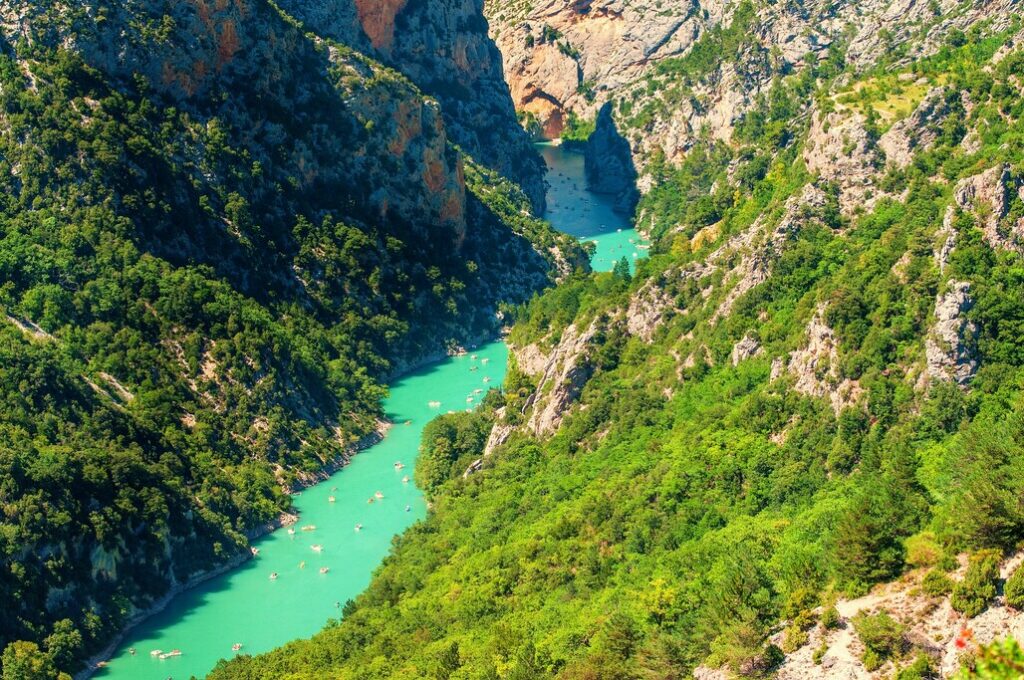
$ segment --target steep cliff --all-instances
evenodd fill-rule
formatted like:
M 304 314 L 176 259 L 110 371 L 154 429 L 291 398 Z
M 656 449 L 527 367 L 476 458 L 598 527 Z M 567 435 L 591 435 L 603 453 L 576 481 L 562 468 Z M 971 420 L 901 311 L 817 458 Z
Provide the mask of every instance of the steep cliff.
M 440 102 L 451 139 L 478 161 L 520 184 L 539 213 L 544 205 L 543 163 L 518 125 L 502 71 L 502 57 L 489 37 L 481 0 L 420 0 L 327 0 L 323 2 L 304 0 L 285 0 L 279 5 L 316 33 L 355 46 L 406 75 L 423 91 Z
M 655 48 L 640 74 L 610 94 L 594 87 L 594 108 L 611 98 L 612 123 L 628 142 L 644 192 L 635 215 L 652 240 L 650 256 L 634 269 L 567 279 L 520 310 L 509 338 L 514 357 L 502 392 L 491 394 L 482 413 L 447 416 L 474 428 L 445 480 L 432 479 L 431 512 L 424 524 L 406 535 L 343 620 L 313 638 L 256 658 L 233 660 L 214 673 L 217 680 L 289 677 L 685 678 L 864 678 L 997 677 L 974 644 L 1019 633 L 1024 571 L 1012 578 L 1024 533 L 1020 489 L 1024 471 L 1024 298 L 1020 244 L 1024 42 L 1018 3 L 866 3 L 685 7 L 679 29 L 662 43 L 655 29 L 635 32 Z M 515 49 L 536 50 L 549 73 L 572 74 L 563 57 L 579 63 L 601 46 L 602 25 L 622 29 L 645 8 L 650 29 L 678 8 L 609 2 L 490 3 L 497 38 L 524 21 L 531 32 Z M 676 57 L 657 58 L 688 27 L 698 33 Z M 552 103 L 557 83 L 531 101 Z M 480 417 L 491 420 L 490 437 L 480 435 Z
M 481 167 L 454 144 L 442 108 L 402 75 L 339 41 L 309 33 L 272 3 L 254 0 L 82 2 L 0 2 L 0 253 L 3 367 L 0 371 L 0 455 L 3 459 L 0 647 L 16 639 L 38 644 L 59 670 L 74 670 L 80 658 L 174 586 L 247 554 L 247 536 L 275 522 L 289 506 L 286 490 L 345 460 L 377 433 L 384 380 L 401 367 L 496 332 L 499 304 L 520 303 L 558 277 L 586 264 L 579 246 L 532 217 L 528 198 L 510 182 Z

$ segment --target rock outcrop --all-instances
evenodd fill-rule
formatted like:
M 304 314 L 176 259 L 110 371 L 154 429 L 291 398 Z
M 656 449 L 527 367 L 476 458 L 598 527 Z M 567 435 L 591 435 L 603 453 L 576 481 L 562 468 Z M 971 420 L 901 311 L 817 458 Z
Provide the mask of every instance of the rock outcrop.
M 598 331 L 598 323 L 595 319 L 588 327 L 581 331 L 571 324 L 562 333 L 560 340 L 551 352 L 546 355 L 543 373 L 539 377 L 537 388 L 531 401 L 534 408 L 526 427 L 536 435 L 550 434 L 557 430 L 566 412 L 577 400 L 594 370 L 589 361 L 589 354 L 593 347 Z
M 595 130 L 587 142 L 585 150 L 585 169 L 588 188 L 595 192 L 614 196 L 616 209 L 625 213 L 631 213 L 637 201 L 636 174 L 629 144 L 619 133 L 612 117 L 610 105 L 605 105 L 598 115 Z
M 787 369 L 795 377 L 794 390 L 809 396 L 828 398 L 834 410 L 837 414 L 845 408 L 854 405 L 860 400 L 863 390 L 856 381 L 840 377 L 838 362 L 838 340 L 834 332 L 823 320 L 823 311 L 819 309 L 808 324 L 806 332 L 806 344 L 802 348 L 790 353 Z
M 953 381 L 960 385 L 966 385 L 977 371 L 978 365 L 975 346 L 978 330 L 974 322 L 967 318 L 967 314 L 974 305 L 970 293 L 970 284 L 962 281 L 950 281 L 945 291 L 937 296 L 934 310 L 935 322 L 926 341 L 927 375 L 936 380 Z
M 974 212 L 986 241 L 994 248 L 1012 249 L 1024 253 L 1024 217 L 1009 225 L 1003 224 L 1003 220 L 1008 214 L 1012 195 L 1019 194 L 1024 201 L 1024 185 L 1019 178 L 1013 177 L 1009 164 L 999 164 L 979 174 L 960 181 L 954 189 L 954 199 L 961 209 Z
M 832 629 L 825 629 L 819 624 L 809 631 L 808 641 L 798 649 L 788 654 L 776 670 L 775 676 L 781 680 L 805 680 L 809 678 L 822 678 L 826 680 L 870 680 L 894 676 L 896 669 L 891 661 L 879 668 L 869 671 L 862 662 L 864 647 L 850 620 L 860 612 L 872 614 L 884 611 L 905 627 L 903 637 L 906 645 L 930 658 L 940 677 L 951 678 L 960 669 L 965 651 L 959 646 L 985 645 L 1008 636 L 1020 639 L 1024 634 L 1024 613 L 1007 605 L 1001 593 L 979 616 L 969 618 L 951 608 L 949 595 L 929 596 L 920 588 L 926 569 L 917 569 L 898 581 L 876 587 L 871 593 L 855 599 L 838 601 L 835 606 L 840 618 L 840 625 Z M 1000 578 L 1005 580 L 1024 559 L 1024 553 L 1017 553 L 1003 562 L 1000 569 Z M 964 578 L 966 557 L 961 555 L 961 566 L 950 575 L 955 581 Z M 783 641 L 784 633 L 777 633 L 770 640 L 779 646 Z M 960 635 L 966 627 L 971 630 L 971 640 L 963 641 Z M 914 657 L 913 653 L 906 656 L 908 661 Z
M 884 152 L 886 161 L 900 168 L 904 168 L 910 164 L 915 153 L 930 149 L 938 137 L 938 127 L 951 111 L 951 104 L 948 100 L 948 93 L 945 87 L 933 87 L 925 96 L 921 102 L 909 116 L 897 122 L 878 139 L 878 147 Z
M 533 150 L 529 139 L 519 126 L 502 70 L 502 55 L 488 35 L 488 24 L 483 15 L 483 0 L 326 0 L 314 3 L 307 0 L 280 0 L 280 6 L 318 34 L 355 46 L 404 74 L 426 93 L 440 101 L 450 137 L 476 160 L 520 184 L 538 212 L 544 211 L 544 163 Z

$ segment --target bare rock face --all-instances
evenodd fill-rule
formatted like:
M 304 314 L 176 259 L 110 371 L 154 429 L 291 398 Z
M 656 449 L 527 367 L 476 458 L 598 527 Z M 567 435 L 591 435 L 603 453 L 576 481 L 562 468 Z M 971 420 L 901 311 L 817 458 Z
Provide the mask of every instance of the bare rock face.
M 809 396 L 828 398 L 837 414 L 845 408 L 858 402 L 864 391 L 857 382 L 849 379 L 840 379 L 838 368 L 838 341 L 833 330 L 824 322 L 822 310 L 818 310 L 808 325 L 806 346 L 791 353 L 787 368 L 795 378 L 794 390 Z
M 959 182 L 954 190 L 954 198 L 958 206 L 965 210 L 973 210 L 979 220 L 979 225 L 987 242 L 994 248 L 1010 249 L 1024 252 L 1024 218 L 1013 225 L 1003 225 L 1002 221 L 1009 211 L 1011 192 L 1019 192 L 1022 188 L 1020 179 L 1013 177 L 1008 164 L 1001 164 Z
M 962 281 L 951 281 L 947 290 L 937 296 L 934 313 L 936 321 L 926 342 L 927 374 L 931 379 L 945 381 L 953 381 L 960 385 L 966 385 L 977 371 L 978 363 L 974 346 L 977 336 L 977 326 L 966 317 L 973 305 L 973 301 L 970 296 L 970 284 Z
M 629 143 L 619 134 L 611 114 L 611 105 L 604 105 L 598 116 L 595 130 L 587 143 L 585 153 L 585 169 L 588 187 L 594 192 L 616 196 L 616 209 L 630 214 L 638 198 L 636 187 L 636 171 L 634 167 Z
M 536 402 L 536 407 L 527 424 L 528 429 L 538 435 L 550 434 L 557 430 L 565 413 L 579 397 L 583 388 L 593 373 L 593 368 L 588 361 L 589 352 L 598 332 L 598 324 L 595 319 L 584 331 L 578 331 L 574 325 L 568 326 L 563 332 L 560 341 L 548 358 L 534 395 L 545 395 Z
M 787 201 L 784 214 L 774 228 L 767 232 L 764 217 L 760 218 L 747 230 L 731 239 L 708 258 L 710 264 L 724 262 L 730 253 L 743 253 L 739 263 L 729 272 L 727 279 L 735 282 L 713 316 L 714 321 L 726 316 L 738 298 L 770 278 L 771 268 L 781 255 L 786 243 L 797 235 L 801 228 L 811 220 L 817 219 L 827 200 L 826 194 L 812 184 L 807 184 L 800 195 L 792 197 Z
M 524 131 L 520 128 L 503 74 L 501 54 L 488 35 L 488 24 L 483 15 L 483 0 L 324 0 L 320 2 L 305 0 L 281 0 L 280 6 L 317 33 L 361 49 L 404 74 L 426 93 L 439 100 L 450 137 L 476 160 L 520 184 L 539 213 L 544 207 L 544 165 Z
M 748 334 L 735 344 L 732 351 L 731 356 L 732 365 L 736 366 L 741 362 L 759 355 L 763 350 L 759 342 L 754 338 Z
M 887 161 L 900 168 L 904 168 L 910 164 L 915 153 L 929 149 L 937 139 L 937 125 L 941 123 L 950 112 L 950 104 L 947 100 L 947 88 L 937 87 L 930 90 L 911 115 L 895 123 L 878 141 L 878 145 L 885 154 Z
M 853 111 L 822 113 L 816 110 L 812 116 L 811 126 L 803 156 L 809 171 L 828 181 L 835 182 L 840 188 L 840 206 L 844 213 L 849 214 L 858 206 L 870 207 L 873 202 L 871 194 L 874 188 L 873 178 L 882 165 L 882 156 L 878 151 L 876 141 L 872 139 L 866 126 L 867 120 L 863 114 Z

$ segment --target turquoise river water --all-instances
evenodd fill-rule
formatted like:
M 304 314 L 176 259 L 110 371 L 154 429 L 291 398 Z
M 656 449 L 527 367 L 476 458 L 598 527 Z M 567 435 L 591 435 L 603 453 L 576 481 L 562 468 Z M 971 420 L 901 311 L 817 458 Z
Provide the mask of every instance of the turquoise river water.
M 107 680 L 180 680 L 208 673 L 218 660 L 239 653 L 256 654 L 318 632 L 329 619 L 340 617 L 340 605 L 366 588 L 373 572 L 390 550 L 392 538 L 426 515 L 425 499 L 411 481 L 420 435 L 425 424 L 437 414 L 475 407 L 488 388 L 503 384 L 508 350 L 502 342 L 492 342 L 463 356 L 449 358 L 408 375 L 392 384 L 384 409 L 394 425 L 382 442 L 355 456 L 349 466 L 294 498 L 300 519 L 291 532 L 282 528 L 254 542 L 259 555 L 241 566 L 178 596 L 162 611 L 131 630 L 106 667 L 93 676 Z M 642 243 L 626 218 L 613 212 L 610 199 L 586 191 L 582 155 L 550 144 L 540 148 L 549 168 L 548 219 L 561 231 L 598 243 L 593 260 L 594 270 L 607 271 L 624 255 L 631 263 L 644 254 Z M 162 659 L 151 652 L 180 650 L 181 655 Z

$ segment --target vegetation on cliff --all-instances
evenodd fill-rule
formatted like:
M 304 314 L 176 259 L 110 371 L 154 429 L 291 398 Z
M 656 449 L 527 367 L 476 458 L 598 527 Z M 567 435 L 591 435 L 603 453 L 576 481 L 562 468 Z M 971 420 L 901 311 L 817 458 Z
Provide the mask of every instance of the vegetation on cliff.
M 247 535 L 275 521 L 290 505 L 285 490 L 340 462 L 377 427 L 386 378 L 404 365 L 494 331 L 499 304 L 522 302 L 561 272 L 585 265 L 580 247 L 532 217 L 523 192 L 478 167 L 448 141 L 438 107 L 400 75 L 339 44 L 304 33 L 270 3 L 152 3 L 101 3 L 87 12 L 66 3 L 16 3 L 5 10 L 0 50 L 0 455 L 4 471 L 0 484 L 0 635 L 5 677 L 23 677 L 21 668 L 74 670 L 136 613 L 196 574 L 247 554 Z
M 212 673 L 217 680 L 288 677 L 599 678 L 677 678 L 705 663 L 747 676 L 765 676 L 786 654 L 768 640 L 784 620 L 791 650 L 839 594 L 857 595 L 913 566 L 945 569 L 962 550 L 976 553 L 967 577 L 952 587 L 969 616 L 988 605 L 995 591 L 993 565 L 1024 538 L 1019 491 L 1024 462 L 1024 357 L 1019 340 L 1021 248 L 1014 239 L 1024 218 L 1021 87 L 1018 23 L 1005 32 L 956 33 L 931 55 L 912 61 L 881 60 L 876 71 L 846 65 L 841 47 L 807 70 L 782 79 L 739 123 L 730 145 L 706 137 L 679 163 L 654 160 L 652 189 L 637 208 L 656 243 L 631 280 L 608 273 L 575 278 L 521 308 L 512 338 L 518 361 L 487 413 L 444 417 L 425 442 L 433 507 L 430 518 L 403 535 L 366 592 L 320 635 L 259 657 L 234 659 Z M 857 632 L 870 642 L 865 663 L 924 678 L 932 664 L 902 639 L 900 622 L 878 615 L 857 619 Z M 479 417 L 516 430 L 473 474 L 463 475 L 480 442 Z M 566 400 L 561 426 L 549 437 L 526 426 L 532 411 L 556 396 Z M 989 648 L 976 666 L 977 677 L 1000 677 L 997 664 L 1018 663 L 1019 648 Z M 571 364 L 578 399 L 559 386 L 535 389 L 541 372 Z M 901 120 L 928 118 L 903 158 Z

